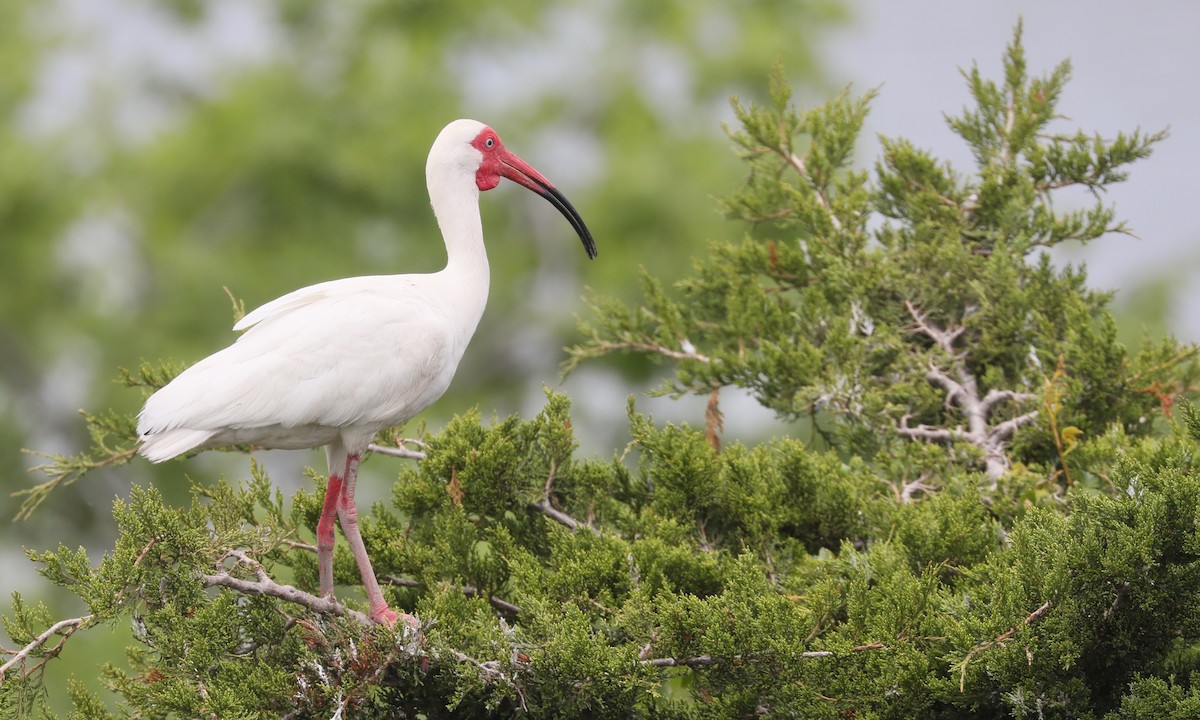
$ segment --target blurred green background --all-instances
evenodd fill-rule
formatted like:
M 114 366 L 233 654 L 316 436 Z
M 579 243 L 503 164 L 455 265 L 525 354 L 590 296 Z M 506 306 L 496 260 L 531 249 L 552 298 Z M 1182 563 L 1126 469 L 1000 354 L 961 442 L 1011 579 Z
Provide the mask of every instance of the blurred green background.
M 347 275 L 437 271 L 445 257 L 422 180 L 427 149 L 441 127 L 455 117 L 472 117 L 494 126 L 510 148 L 545 173 L 577 206 L 598 240 L 600 258 L 588 263 L 568 224 L 541 199 L 507 184 L 481 198 L 493 278 L 489 307 L 449 393 L 422 418 L 431 430 L 472 405 L 502 415 L 539 409 L 542 384 L 559 384 L 559 365 L 587 291 L 636 300 L 639 265 L 668 281 L 681 276 L 708 242 L 739 237 L 747 228 L 723 221 L 712 198 L 735 189 L 744 174 L 721 130 L 733 93 L 749 100 L 763 95 L 770 66 L 781 60 L 802 104 L 825 98 L 852 80 L 859 91 L 882 85 L 869 129 L 907 137 L 965 166 L 970 156 L 953 142 L 940 117 L 967 100 L 957 67 L 997 58 L 1021 12 L 1034 73 L 1071 56 L 1077 75 L 1062 103 L 1085 130 L 1174 127 L 1172 138 L 1112 198 L 1142 240 L 1104 239 L 1059 261 L 1088 260 L 1097 286 L 1118 288 L 1125 336 L 1135 344 L 1145 328 L 1197 338 L 1187 287 L 1196 267 L 1197 222 L 1180 193 L 1194 183 L 1187 159 L 1200 150 L 1198 101 L 1176 84 L 1200 59 L 1189 36 L 1200 11 L 1180 4 L 1151 19 L 1119 3 L 1100 2 L 1082 19 L 1064 1 L 951 10 L 944 3 L 824 0 L 503 2 L 344 0 L 5 0 L 0 3 L 0 512 L 0 591 L 39 597 L 44 588 L 19 549 L 85 545 L 100 553 L 112 543 L 111 502 L 134 482 L 153 482 L 186 503 L 180 465 L 135 462 L 55 492 L 30 521 L 11 523 L 19 502 L 7 495 L 38 480 L 27 470 L 40 461 L 20 451 L 77 452 L 88 444 L 78 409 L 137 411 L 143 396 L 111 382 L 118 368 L 161 359 L 192 362 L 234 340 L 227 287 L 251 308 L 298 287 Z M 656 386 L 653 365 L 618 359 L 582 369 L 566 382 L 585 452 L 608 454 L 626 443 L 625 397 Z M 263 453 L 274 480 L 287 489 L 300 485 L 305 464 L 324 469 L 323 456 L 315 452 Z M 751 438 L 772 430 L 770 415 L 735 397 L 725 400 L 730 436 Z M 246 475 L 245 459 L 210 453 L 185 462 L 182 471 L 199 478 Z M 363 496 L 380 497 L 398 461 L 378 457 L 364 467 Z M 703 405 L 640 399 L 658 417 L 702 421 Z M 73 640 L 61 662 L 91 661 L 85 643 L 121 645 L 124 628 L 106 640 L 98 631 Z M 875 157 L 870 145 L 859 150 L 864 164 Z
M 739 170 L 719 131 L 728 95 L 761 87 L 765 70 L 780 56 L 797 78 L 815 78 L 812 35 L 841 15 L 833 3 L 748 2 L 735 13 L 714 2 L 509 3 L 501 11 L 470 2 L 209 2 L 62 4 L 7 2 L 3 24 L 4 115 L 0 204 L 5 247 L 2 337 L 5 403 L 0 428 L 6 489 L 30 483 L 19 447 L 58 452 L 79 449 L 86 441 L 77 408 L 137 411 L 142 395 L 110 383 L 118 367 L 167 358 L 190 363 L 234 340 L 227 287 L 251 308 L 303 285 L 358 274 L 436 271 L 446 258 L 424 186 L 424 157 L 442 125 L 460 115 L 484 120 L 573 199 L 600 243 L 601 261 L 588 262 L 568 224 L 542 200 L 507 184 L 481 201 L 494 278 L 489 308 L 451 392 L 425 419 L 431 427 L 475 403 L 504 415 L 540 403 L 542 382 L 554 384 L 585 286 L 633 298 L 638 263 L 676 277 L 707 239 L 735 236 L 742 229 L 722 222 L 709 196 L 736 186 Z M 66 488 L 17 532 L 25 545 L 86 542 L 108 528 L 110 500 L 133 480 L 179 477 L 179 467 L 155 468 L 140 462 Z M 216 455 L 191 462 L 190 473 L 215 474 L 228 460 Z M 318 454 L 290 453 L 290 466 L 321 462 Z M 0 517 L 15 513 L 14 500 L 2 499 Z M 623 414 L 624 390 L 615 385 L 615 409 Z

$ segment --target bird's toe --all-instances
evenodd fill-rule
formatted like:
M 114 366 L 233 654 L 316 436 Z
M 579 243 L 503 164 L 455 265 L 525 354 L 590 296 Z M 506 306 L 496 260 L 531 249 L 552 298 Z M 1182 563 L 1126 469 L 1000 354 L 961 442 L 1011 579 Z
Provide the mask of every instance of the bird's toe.
M 390 627 L 394 627 L 399 620 L 415 630 L 419 628 L 419 622 L 416 617 L 405 613 L 398 613 L 385 606 L 381 609 L 375 610 L 370 613 L 370 619 L 376 623 Z

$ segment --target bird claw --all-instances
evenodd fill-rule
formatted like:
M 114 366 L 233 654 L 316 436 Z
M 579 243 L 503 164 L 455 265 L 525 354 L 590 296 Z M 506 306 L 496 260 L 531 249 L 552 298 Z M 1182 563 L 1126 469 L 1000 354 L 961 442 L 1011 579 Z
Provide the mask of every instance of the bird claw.
M 416 617 L 405 613 L 398 613 L 385 606 L 383 608 L 371 611 L 369 616 L 371 620 L 378 624 L 394 627 L 398 620 L 402 620 L 410 627 L 415 630 L 419 628 L 420 623 Z
M 369 615 L 371 620 L 378 624 L 385 625 L 390 627 L 394 626 L 399 616 L 398 613 L 390 609 L 385 606 L 381 609 L 371 611 Z

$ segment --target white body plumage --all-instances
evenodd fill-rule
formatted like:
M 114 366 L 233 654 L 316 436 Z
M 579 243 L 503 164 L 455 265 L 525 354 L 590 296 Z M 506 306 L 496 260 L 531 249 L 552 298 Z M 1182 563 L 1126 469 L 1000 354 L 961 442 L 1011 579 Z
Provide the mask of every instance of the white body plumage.
M 321 283 L 289 293 L 247 314 L 233 328 L 244 333 L 231 345 L 190 367 L 148 399 L 139 416 L 140 454 L 157 463 L 195 449 L 236 443 L 291 450 L 326 445 L 330 476 L 316 539 L 321 594 L 332 597 L 333 519 L 335 512 L 357 561 L 370 603 L 370 618 L 390 624 L 398 616 L 386 606 L 358 529 L 354 490 L 359 461 L 376 431 L 409 420 L 445 392 L 483 313 L 489 289 L 489 271 L 479 212 L 479 192 L 494 188 L 503 176 L 533 190 L 556 206 L 577 231 L 590 258 L 595 256 L 594 241 L 575 209 L 543 176 L 508 151 L 491 128 L 472 120 L 457 120 L 444 127 L 430 150 L 425 172 L 431 203 L 446 245 L 447 266 L 433 274 L 356 277 Z
M 472 307 L 458 307 L 436 300 L 450 288 L 441 273 L 427 276 L 376 276 L 349 278 L 307 287 L 282 297 L 246 315 L 233 329 L 247 331 L 232 345 L 190 367 L 147 401 L 139 419 L 139 433 L 145 440 L 140 452 L 155 463 L 198 447 L 245 443 L 286 450 L 324 446 L 341 436 L 352 447 L 365 444 L 379 429 L 398 424 L 424 410 L 446 391 L 482 313 L 487 289 Z
M 319 447 L 341 437 L 349 448 L 363 448 L 379 429 L 403 422 L 426 408 L 445 392 L 483 313 L 489 289 L 489 271 L 478 208 L 479 188 L 475 179 L 484 155 L 469 143 L 487 127 L 469 119 L 448 124 L 430 150 L 426 173 L 431 202 L 447 247 L 448 266 L 434 274 L 354 277 L 321 283 L 289 293 L 250 312 L 233 327 L 245 332 L 234 344 L 196 363 L 148 399 L 139 417 L 140 453 L 157 463 L 193 449 L 226 444 L 249 444 L 285 449 Z

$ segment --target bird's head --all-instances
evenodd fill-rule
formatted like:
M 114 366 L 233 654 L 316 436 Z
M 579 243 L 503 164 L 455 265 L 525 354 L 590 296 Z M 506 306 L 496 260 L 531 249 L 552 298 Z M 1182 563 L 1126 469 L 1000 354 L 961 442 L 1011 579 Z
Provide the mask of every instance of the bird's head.
M 473 174 L 477 188 L 484 191 L 496 188 L 502 177 L 513 181 L 542 196 L 562 213 L 579 235 L 589 258 L 594 258 L 597 253 L 594 241 L 582 218 L 565 196 L 534 168 L 506 148 L 497 133 L 490 127 L 474 120 L 460 119 L 450 123 L 441 131 L 430 152 L 427 174 L 432 172 L 434 163 L 446 162 L 456 169 Z

